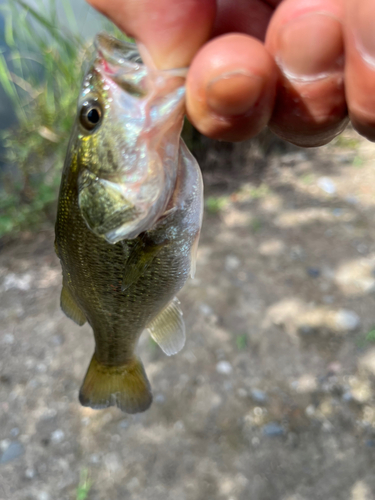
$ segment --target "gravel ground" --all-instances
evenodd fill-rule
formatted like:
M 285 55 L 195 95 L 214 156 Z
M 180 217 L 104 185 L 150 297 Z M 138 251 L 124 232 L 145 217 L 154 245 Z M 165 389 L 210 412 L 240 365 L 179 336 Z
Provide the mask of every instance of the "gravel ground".
M 79 406 L 77 394 L 95 345 L 89 326 L 77 327 L 58 309 L 62 274 L 53 250 L 53 233 L 25 234 L 0 250 L 0 500 L 122 500 L 127 499 L 158 500 L 375 500 L 375 306 L 375 146 L 349 132 L 329 146 L 308 150 L 285 148 L 283 152 L 266 151 L 262 145 L 221 145 L 199 154 L 205 157 L 206 211 L 195 280 L 189 282 L 180 296 L 187 326 L 188 340 L 183 352 L 168 359 L 146 335 L 138 348 L 153 388 L 154 403 L 148 412 L 133 417 L 114 409 L 96 411 Z

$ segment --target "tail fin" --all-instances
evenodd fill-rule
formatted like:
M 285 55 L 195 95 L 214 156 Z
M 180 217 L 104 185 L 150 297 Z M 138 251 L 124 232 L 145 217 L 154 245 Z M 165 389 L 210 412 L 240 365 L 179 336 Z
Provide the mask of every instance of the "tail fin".
M 126 413 L 135 413 L 142 412 L 148 409 L 152 402 L 152 395 L 149 382 L 146 375 L 142 364 L 140 360 L 135 358 L 124 366 L 109 366 L 101 365 L 96 359 L 94 354 L 91 361 L 79 394 L 80 404 L 96 409 L 106 408 L 110 406 L 116 406 Z

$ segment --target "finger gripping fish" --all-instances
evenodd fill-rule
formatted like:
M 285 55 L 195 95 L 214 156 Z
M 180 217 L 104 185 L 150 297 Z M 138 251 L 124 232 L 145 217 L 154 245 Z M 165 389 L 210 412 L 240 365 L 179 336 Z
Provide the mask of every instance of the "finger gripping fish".
M 74 126 L 62 175 L 57 214 L 55 247 L 62 266 L 63 282 L 61 306 L 66 315 L 79 325 L 88 322 L 93 330 L 96 344 L 94 353 L 79 394 L 81 404 L 95 409 L 116 405 L 126 413 L 144 412 L 152 403 L 152 393 L 142 364 L 135 352 L 140 335 L 146 328 L 167 356 L 177 353 L 185 344 L 185 327 L 176 294 L 182 287 L 190 274 L 194 274 L 195 258 L 202 218 L 202 181 L 199 167 L 180 137 L 184 110 L 184 70 L 159 71 L 144 67 L 134 45 L 101 33 L 95 40 L 95 58 L 85 77 L 79 98 L 77 118 Z

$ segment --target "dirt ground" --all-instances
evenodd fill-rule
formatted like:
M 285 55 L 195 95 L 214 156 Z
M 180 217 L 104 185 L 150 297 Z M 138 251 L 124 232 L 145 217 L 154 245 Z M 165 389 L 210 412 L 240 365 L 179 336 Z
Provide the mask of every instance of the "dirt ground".
M 138 348 L 153 388 L 154 403 L 148 412 L 130 417 L 113 408 L 97 412 L 80 406 L 77 395 L 95 344 L 89 326 L 77 327 L 58 309 L 62 274 L 53 250 L 53 232 L 48 230 L 35 235 L 27 234 L 0 249 L 0 500 L 127 500 L 375 500 L 375 147 L 350 131 L 327 147 L 308 150 L 281 146 L 268 148 L 262 143 L 202 148 L 206 194 L 206 209 L 195 280 L 189 282 L 180 295 L 187 328 L 187 344 L 182 352 L 168 359 L 145 334 Z

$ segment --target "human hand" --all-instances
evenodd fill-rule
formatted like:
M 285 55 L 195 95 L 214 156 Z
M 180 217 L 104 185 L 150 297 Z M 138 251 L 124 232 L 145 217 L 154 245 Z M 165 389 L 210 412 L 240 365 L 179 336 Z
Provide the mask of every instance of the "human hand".
M 375 6 L 372 0 L 121 0 L 87 0 L 90 4 L 112 20 L 117 26 L 138 42 L 144 60 L 163 69 L 190 66 L 187 79 L 187 113 L 190 120 L 200 132 L 213 138 L 236 141 L 252 137 L 268 125 L 278 135 L 288 141 L 301 146 L 317 146 L 327 143 L 345 128 L 349 116 L 355 128 L 368 139 L 375 140 Z

